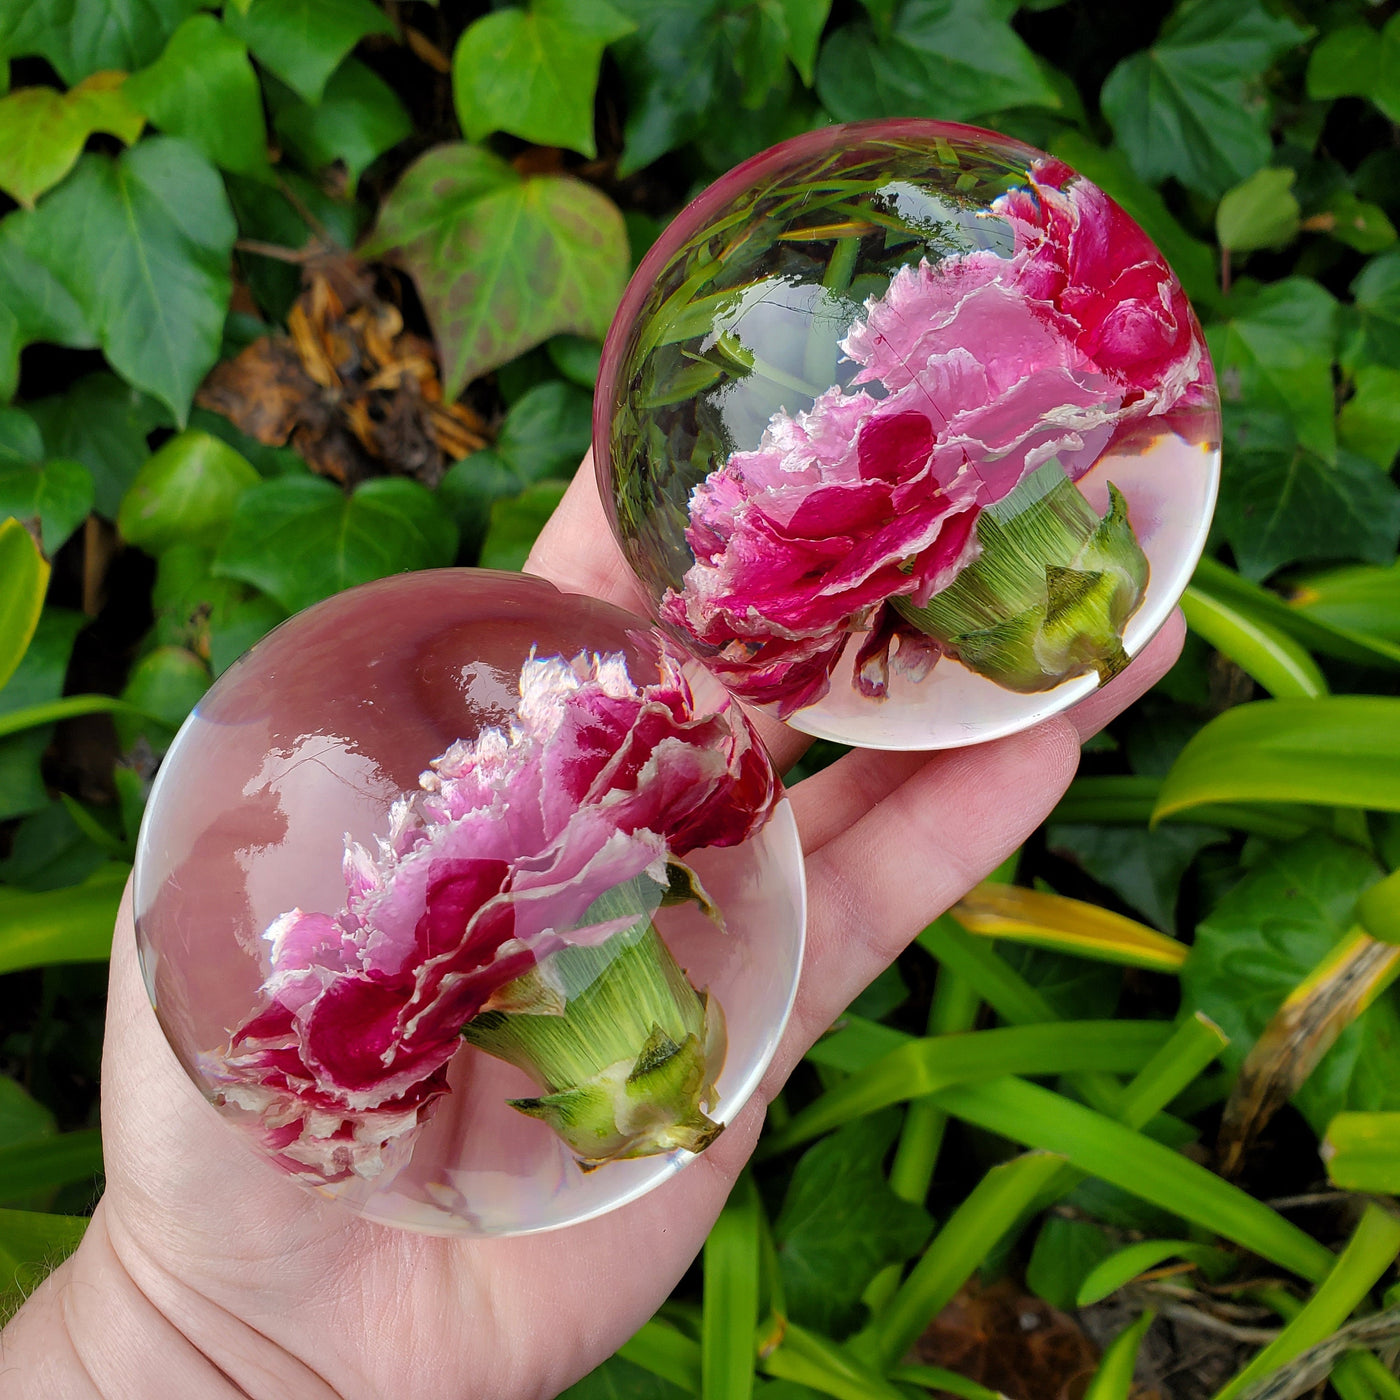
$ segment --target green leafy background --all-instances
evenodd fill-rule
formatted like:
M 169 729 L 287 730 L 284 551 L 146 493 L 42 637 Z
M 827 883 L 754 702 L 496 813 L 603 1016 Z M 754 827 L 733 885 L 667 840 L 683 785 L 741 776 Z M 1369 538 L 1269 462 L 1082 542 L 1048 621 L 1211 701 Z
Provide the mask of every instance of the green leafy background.
M 976 122 L 1056 153 L 1107 189 L 1156 239 L 1194 300 L 1214 357 L 1225 409 L 1225 474 L 1209 551 L 1186 602 L 1192 633 L 1177 670 L 1090 747 L 1075 787 L 1002 876 L 1133 918 L 1177 942 L 1175 973 L 973 935 L 943 918 L 817 1044 L 773 1110 L 768 1143 L 699 1266 L 641 1334 L 569 1393 L 576 1398 L 714 1396 L 720 1375 L 773 1399 L 984 1392 L 968 1376 L 900 1367 L 907 1347 L 976 1274 L 1070 1311 L 1088 1272 L 1123 1246 L 1161 1235 L 1153 1259 L 1181 1258 L 1166 1294 L 1140 1279 L 1078 1316 L 1100 1343 L 1149 1306 L 1209 1313 L 1219 1296 L 1194 1260 L 1225 1261 L 1246 1331 L 1295 1312 L 1358 1217 L 1345 1162 L 1318 1154 L 1335 1116 L 1399 1150 L 1400 1003 L 1382 987 L 1276 1115 L 1230 1185 L 1210 1171 L 1236 1074 L 1280 1004 L 1358 928 L 1357 899 L 1400 864 L 1400 242 L 1400 16 L 1360 0 L 1184 0 L 1141 7 L 1096 0 L 577 0 L 447 6 L 420 0 L 0 0 L 0 523 L 0 925 L 0 1301 L 8 1308 L 75 1244 L 101 1188 L 97 1082 L 109 931 L 153 773 L 180 722 L 217 674 L 286 615 L 342 588 L 399 571 L 459 563 L 518 569 L 587 446 L 600 343 L 632 266 L 689 196 L 766 145 L 827 122 L 910 115 Z M 435 354 L 446 399 L 464 396 L 485 423 L 484 442 L 428 481 L 395 467 L 344 486 L 314 473 L 295 447 L 264 447 L 194 401 L 205 376 L 258 336 L 283 330 L 315 257 L 349 258 L 395 287 L 409 327 Z M 945 1041 L 1031 1028 L 1023 1077 L 930 1089 Z M 1175 1033 L 1173 1055 L 1155 1068 L 1131 1045 L 1093 1070 L 1060 1073 L 1083 1022 Z M 758 1277 L 757 1336 L 704 1329 L 705 1310 L 738 1269 Z M 1141 1356 L 1161 1395 L 1211 1393 L 1171 1366 L 1160 1322 Z M 1343 1400 L 1400 1395 L 1355 1352 L 1330 1377 Z M 1093 1395 L 1127 1395 L 1122 1358 L 1109 1351 Z M 1215 1365 L 1221 1382 L 1251 1354 L 1247 1345 Z M 818 743 L 790 779 L 836 756 Z

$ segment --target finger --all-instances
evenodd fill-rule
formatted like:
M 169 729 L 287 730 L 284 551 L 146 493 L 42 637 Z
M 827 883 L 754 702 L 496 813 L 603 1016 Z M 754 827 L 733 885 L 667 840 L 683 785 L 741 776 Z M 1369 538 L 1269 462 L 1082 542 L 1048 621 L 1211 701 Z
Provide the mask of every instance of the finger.
M 1074 775 L 1078 757 L 1078 731 L 1060 716 L 1022 734 L 972 748 L 947 751 L 927 759 L 881 799 L 807 858 L 809 901 L 808 941 L 794 1013 L 765 1084 L 776 1089 L 812 1042 L 919 931 L 1022 844 L 1053 807 Z M 793 798 L 804 819 L 811 820 L 809 804 L 797 802 L 807 785 L 797 787 Z M 890 778 L 898 771 L 893 763 L 884 772 Z
M 585 456 L 562 499 L 538 537 L 526 561 L 525 570 L 550 580 L 564 591 L 601 599 L 642 617 L 650 616 L 650 606 L 635 576 L 618 548 L 599 495 L 591 450 Z

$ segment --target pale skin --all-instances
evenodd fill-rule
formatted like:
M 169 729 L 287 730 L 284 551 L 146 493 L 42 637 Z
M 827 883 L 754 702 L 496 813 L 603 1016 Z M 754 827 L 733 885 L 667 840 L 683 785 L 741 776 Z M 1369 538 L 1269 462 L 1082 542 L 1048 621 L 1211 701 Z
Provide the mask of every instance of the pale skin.
M 1180 648 L 1184 627 L 1177 614 L 1125 673 L 1068 714 L 993 744 L 938 754 L 855 752 L 789 790 L 805 848 L 810 907 L 807 952 L 795 1011 L 761 1090 L 704 1156 L 639 1202 L 561 1233 L 482 1241 L 426 1237 L 371 1224 L 293 1184 L 224 1124 L 177 1064 L 157 1024 L 138 971 L 129 898 L 119 913 L 113 949 L 102 1090 L 106 1190 L 78 1252 L 40 1287 L 0 1337 L 0 1396 L 158 1400 L 245 1396 L 281 1400 L 414 1396 L 416 1400 L 532 1400 L 553 1396 L 615 1351 L 656 1310 L 697 1253 L 757 1139 L 766 1106 L 808 1047 L 924 926 L 1018 847 L 1049 812 L 1074 774 L 1081 742 L 1150 687 L 1169 668 Z M 566 589 L 646 611 L 606 526 L 590 463 L 586 460 L 526 566 Z M 760 728 L 780 769 L 797 760 L 804 736 L 759 717 Z

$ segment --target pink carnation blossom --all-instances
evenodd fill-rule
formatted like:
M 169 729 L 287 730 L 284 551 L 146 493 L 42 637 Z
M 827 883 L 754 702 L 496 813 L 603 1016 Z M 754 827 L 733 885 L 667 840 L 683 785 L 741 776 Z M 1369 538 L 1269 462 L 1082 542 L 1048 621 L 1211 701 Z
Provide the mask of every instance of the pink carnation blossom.
M 993 206 L 1015 229 L 1019 284 L 1028 296 L 1053 309 L 1046 312 L 1073 337 L 1076 346 L 1103 371 L 1120 379 L 1134 398 L 1141 396 L 1138 412 L 1153 416 L 1165 414 L 1183 400 L 1199 404 L 1213 379 L 1196 322 L 1181 285 L 1144 231 L 1107 195 L 1059 161 L 1048 159 L 1034 164 L 1029 186 L 1011 190 Z
M 734 705 L 699 714 L 677 660 L 663 650 L 658 683 L 637 688 L 621 654 L 528 659 L 520 675 L 520 700 L 508 734 L 494 727 L 448 748 L 420 778 L 420 790 L 396 801 L 374 852 L 346 838 L 346 905 L 333 915 L 292 909 L 265 931 L 270 966 L 257 1007 L 207 1065 L 225 1100 L 259 1115 L 263 1143 L 285 1169 L 321 1182 L 380 1174 L 446 1091 L 447 1064 L 461 1044 L 460 1029 L 512 981 L 563 946 L 598 943 L 636 922 L 634 917 L 587 923 L 587 911 L 608 889 L 645 875 L 664 888 L 667 862 L 701 846 L 737 845 L 763 826 L 777 797 L 771 767 L 751 726 Z
M 662 597 L 662 619 L 705 652 L 710 665 L 735 693 L 788 714 L 820 699 L 851 634 L 865 633 L 853 673 L 861 693 L 880 699 L 887 691 L 889 658 L 917 680 L 938 660 L 937 643 L 899 622 L 887 602 L 903 596 L 922 606 L 977 555 L 975 517 L 1052 458 L 1076 481 L 1141 420 L 1200 400 L 1210 376 L 1196 324 L 1177 281 L 1140 229 L 1095 187 L 1048 159 L 1033 167 L 1028 188 L 1011 191 L 991 206 L 1016 232 L 1012 256 L 979 250 L 899 269 L 841 343 L 858 367 L 851 392 L 831 387 L 804 413 L 775 412 L 756 450 L 734 453 L 691 493 L 687 539 L 696 560 L 678 589 Z

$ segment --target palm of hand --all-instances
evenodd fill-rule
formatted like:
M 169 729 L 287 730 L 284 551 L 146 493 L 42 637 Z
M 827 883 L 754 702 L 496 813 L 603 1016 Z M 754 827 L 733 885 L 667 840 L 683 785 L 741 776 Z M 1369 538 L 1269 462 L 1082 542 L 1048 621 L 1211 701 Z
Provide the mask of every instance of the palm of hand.
M 1015 849 L 1044 817 L 1074 773 L 1079 742 L 1154 682 L 1176 655 L 1182 632 L 1175 619 L 1124 677 L 1065 717 L 996 743 L 937 755 L 856 752 L 790 790 L 808 860 L 809 948 L 796 1010 L 761 1093 L 698 1162 L 641 1201 L 561 1234 L 465 1241 L 412 1235 L 371 1224 L 283 1178 L 219 1121 L 177 1064 L 154 1019 L 137 968 L 129 905 L 123 905 L 114 946 L 103 1108 L 108 1187 L 90 1241 L 242 1394 L 288 1396 L 547 1397 L 599 1363 L 650 1316 L 694 1257 L 756 1140 L 765 1104 L 812 1041 L 926 923 Z M 645 611 L 608 536 L 587 461 L 528 565 L 565 588 Z M 780 769 L 796 759 L 806 740 L 774 723 L 762 729 Z M 73 1309 L 102 1306 L 74 1292 Z

